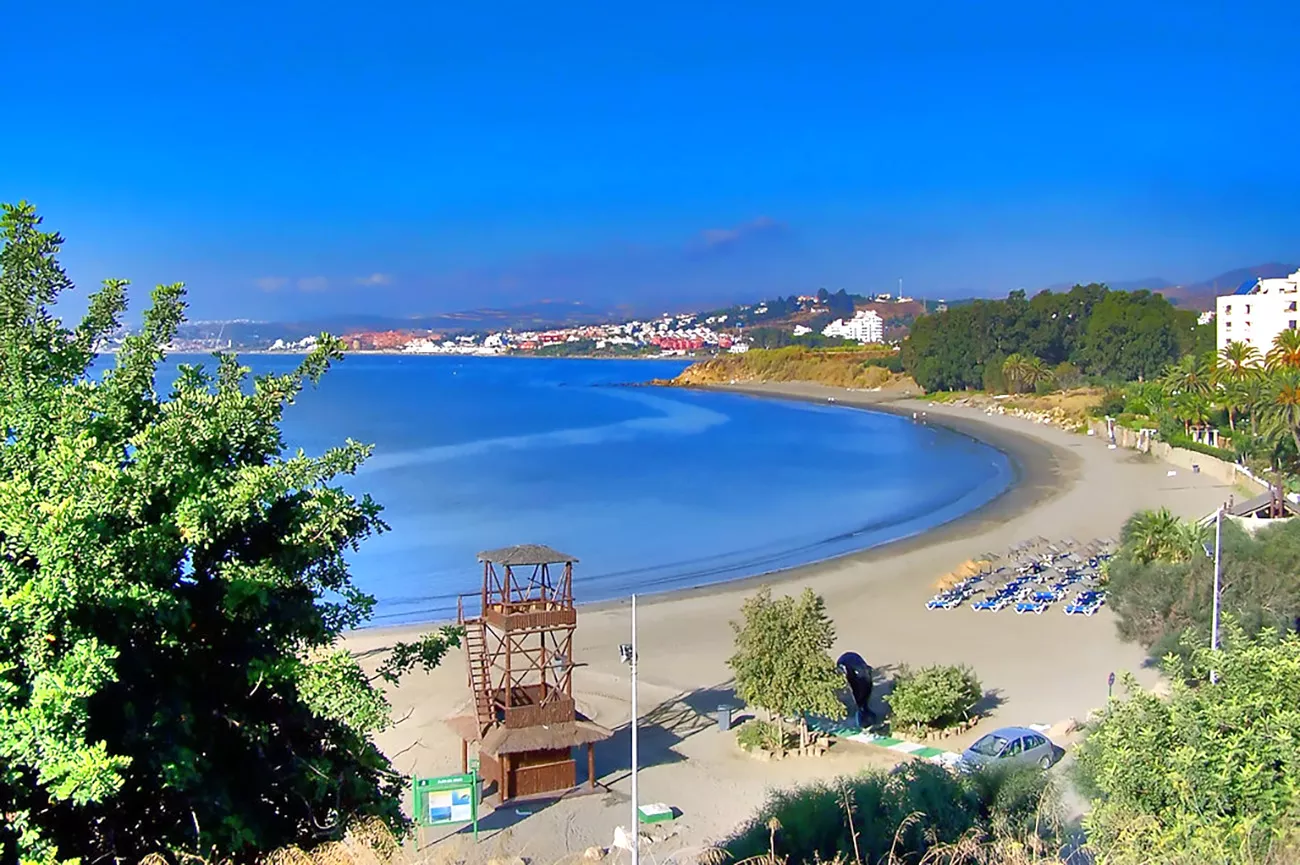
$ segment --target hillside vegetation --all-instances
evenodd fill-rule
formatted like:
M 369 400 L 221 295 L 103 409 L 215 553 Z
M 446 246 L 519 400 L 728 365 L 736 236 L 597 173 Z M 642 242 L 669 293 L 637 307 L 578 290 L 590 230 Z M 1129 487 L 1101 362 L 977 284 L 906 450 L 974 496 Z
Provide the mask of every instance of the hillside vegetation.
M 838 387 L 866 389 L 915 387 L 910 378 L 902 374 L 900 360 L 896 352 L 886 348 L 816 350 L 794 346 L 770 350 L 754 349 L 742 354 L 729 355 L 691 365 L 672 382 L 681 385 L 698 385 L 755 382 L 806 382 Z

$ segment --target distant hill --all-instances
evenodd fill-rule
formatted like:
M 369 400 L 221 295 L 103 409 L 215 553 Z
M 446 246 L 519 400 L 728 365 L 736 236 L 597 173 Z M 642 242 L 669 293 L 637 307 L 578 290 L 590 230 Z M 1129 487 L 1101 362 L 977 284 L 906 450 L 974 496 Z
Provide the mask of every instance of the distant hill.
M 1274 262 L 1229 271 L 1205 281 L 1161 289 L 1161 293 L 1170 300 L 1183 307 L 1201 310 L 1213 310 L 1216 296 L 1229 293 L 1248 280 L 1255 278 L 1273 278 L 1286 276 L 1300 268 L 1298 265 Z
M 413 331 L 446 334 L 462 332 L 513 329 L 526 330 L 599 323 L 630 318 L 633 311 L 624 307 L 600 307 L 574 302 L 549 300 L 505 309 L 487 308 L 404 318 L 360 314 L 340 315 L 295 321 L 258 322 L 250 321 L 222 322 L 195 322 L 184 325 L 178 334 L 179 339 L 194 340 L 229 339 L 236 347 L 265 344 L 277 340 L 294 341 L 323 332 L 342 335 L 360 332 Z

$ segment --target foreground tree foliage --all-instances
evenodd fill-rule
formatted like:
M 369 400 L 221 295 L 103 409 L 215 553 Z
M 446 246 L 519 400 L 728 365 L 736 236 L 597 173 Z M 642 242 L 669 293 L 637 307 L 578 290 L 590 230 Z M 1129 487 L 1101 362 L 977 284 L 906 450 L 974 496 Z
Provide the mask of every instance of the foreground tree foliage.
M 402 780 L 369 737 L 389 724 L 389 704 L 338 642 L 341 633 L 366 621 L 374 602 L 353 585 L 344 554 L 384 527 L 376 502 L 344 493 L 334 479 L 354 472 L 370 449 L 351 441 L 318 457 L 283 455 L 280 418 L 306 381 L 315 383 L 341 351 L 328 337 L 294 374 L 250 379 L 232 357 L 219 357 L 214 373 L 186 366 L 166 398 L 154 392 L 157 367 L 184 314 L 182 286 L 158 287 L 139 335 L 128 338 L 110 369 L 100 375 L 92 369 L 97 342 L 117 328 L 125 306 L 125 282 L 109 281 L 91 299 L 83 323 L 69 331 L 50 312 L 55 299 L 73 287 L 55 258 L 62 239 L 45 231 L 31 206 L 4 208 L 0 255 L 0 523 L 0 843 L 3 860 L 135 861 L 156 850 L 246 861 L 277 846 L 339 837 L 349 819 L 373 815 L 400 833 Z M 457 635 L 442 631 L 401 649 L 379 674 L 393 681 L 405 667 L 435 664 Z
M 829 653 L 834 641 L 834 626 L 825 611 L 823 599 L 807 588 L 797 599 L 787 595 L 773 601 L 770 589 L 764 589 L 742 604 L 742 622 L 731 622 L 736 635 L 736 653 L 727 661 L 735 674 L 737 694 L 749 704 L 766 710 L 774 715 L 779 725 L 784 718 L 799 717 L 800 745 L 805 744 L 808 714 L 837 719 L 845 717 L 846 709 L 838 696 L 846 684 Z
M 1223 648 L 1217 653 L 1200 644 L 1188 648 L 1186 661 L 1170 656 L 1164 667 L 1173 687 L 1167 700 L 1141 690 L 1129 679 L 1129 696 L 1112 701 L 1091 728 L 1078 756 L 1081 780 L 1095 801 L 1086 822 L 1092 846 L 1113 863 L 1178 861 L 1197 862 L 1261 861 L 1265 853 L 1293 836 L 1300 797 L 1300 665 L 1300 636 L 1267 630 L 1252 640 L 1235 623 L 1228 623 Z M 1217 672 L 1218 682 L 1211 685 L 1210 672 Z

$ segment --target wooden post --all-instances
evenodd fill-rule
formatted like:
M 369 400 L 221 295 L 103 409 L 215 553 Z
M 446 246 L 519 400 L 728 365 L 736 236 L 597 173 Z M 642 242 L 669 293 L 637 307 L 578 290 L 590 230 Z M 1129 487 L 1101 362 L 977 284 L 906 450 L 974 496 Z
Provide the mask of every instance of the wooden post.
M 587 745 L 587 758 L 589 781 L 589 788 L 594 789 L 596 785 L 594 751 L 594 744 L 589 742 Z
M 500 801 L 503 803 L 512 798 L 510 781 L 511 777 L 510 766 L 510 755 L 503 752 L 500 756 L 501 778 L 500 791 Z
M 461 751 L 461 774 L 468 774 L 468 741 L 463 739 L 462 738 Z

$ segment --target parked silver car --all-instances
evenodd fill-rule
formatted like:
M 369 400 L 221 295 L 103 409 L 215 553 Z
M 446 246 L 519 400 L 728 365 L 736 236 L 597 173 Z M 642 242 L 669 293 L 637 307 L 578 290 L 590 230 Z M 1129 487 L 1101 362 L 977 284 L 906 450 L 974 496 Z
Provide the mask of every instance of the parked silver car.
M 1004 727 L 996 730 L 982 737 L 967 749 L 961 756 L 959 765 L 963 768 L 972 769 L 995 765 L 1036 765 L 1043 769 L 1049 769 L 1056 760 L 1058 749 L 1043 735 L 1031 729 L 1022 727 Z

